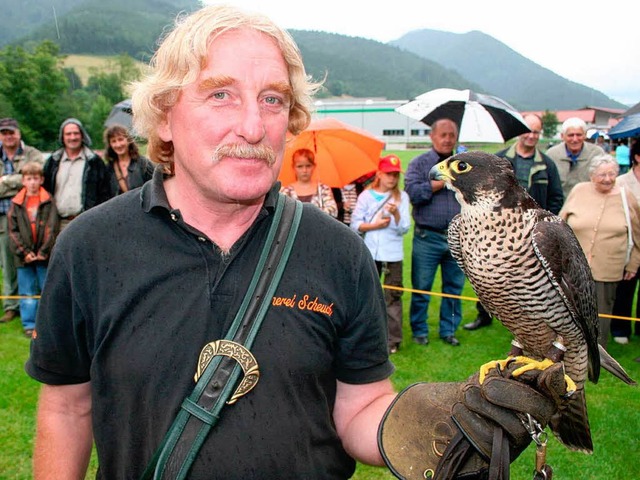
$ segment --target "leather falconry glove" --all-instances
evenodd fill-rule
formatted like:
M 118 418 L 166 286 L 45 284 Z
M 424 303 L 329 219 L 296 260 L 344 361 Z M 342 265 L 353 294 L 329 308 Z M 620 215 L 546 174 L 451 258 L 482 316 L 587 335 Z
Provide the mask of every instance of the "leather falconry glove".
M 385 414 L 378 431 L 378 442 L 383 458 L 393 474 L 402 479 L 435 479 L 439 480 L 462 479 L 498 479 L 505 480 L 509 478 L 509 466 L 530 443 L 532 438 L 525 425 L 528 413 L 544 428 L 563 400 L 566 390 L 563 364 L 558 362 L 545 370 L 532 370 L 515 378 L 510 374 L 521 365 L 513 362 L 503 370 L 493 368 L 480 385 L 477 373 L 465 382 L 449 383 L 420 383 L 409 386 L 399 394 Z

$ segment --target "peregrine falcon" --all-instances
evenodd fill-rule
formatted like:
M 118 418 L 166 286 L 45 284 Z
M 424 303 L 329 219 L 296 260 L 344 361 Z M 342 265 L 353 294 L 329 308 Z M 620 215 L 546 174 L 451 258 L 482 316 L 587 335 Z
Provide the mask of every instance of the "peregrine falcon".
M 597 384 L 601 366 L 629 384 L 635 384 L 620 365 L 598 343 L 598 316 L 594 283 L 588 263 L 572 230 L 563 220 L 540 207 L 518 183 L 509 161 L 484 152 L 464 152 L 439 163 L 430 170 L 430 178 L 442 181 L 456 192 L 456 197 L 461 205 L 461 213 L 452 220 L 448 232 L 448 242 L 453 255 L 468 278 L 482 304 L 513 334 L 515 347 L 526 356 L 541 362 L 532 368 L 541 368 L 560 358 L 557 353 L 562 351 L 568 385 L 576 389 L 550 423 L 551 429 L 558 439 L 570 449 L 591 453 L 593 449 L 587 413 L 584 386 L 587 378 Z

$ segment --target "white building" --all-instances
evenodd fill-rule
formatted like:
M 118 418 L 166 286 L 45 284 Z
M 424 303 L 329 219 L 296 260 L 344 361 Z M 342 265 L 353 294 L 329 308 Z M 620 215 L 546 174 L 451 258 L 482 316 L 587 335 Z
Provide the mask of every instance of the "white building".
M 402 150 L 408 148 L 425 148 L 430 141 L 429 134 L 429 127 L 423 123 L 413 120 L 406 116 L 396 112 L 395 108 L 408 102 L 408 100 L 391 100 L 371 98 L 367 99 L 348 99 L 332 98 L 316 100 L 314 117 L 320 118 L 329 117 L 335 118 L 345 123 L 365 130 L 374 135 L 386 144 L 386 150 Z

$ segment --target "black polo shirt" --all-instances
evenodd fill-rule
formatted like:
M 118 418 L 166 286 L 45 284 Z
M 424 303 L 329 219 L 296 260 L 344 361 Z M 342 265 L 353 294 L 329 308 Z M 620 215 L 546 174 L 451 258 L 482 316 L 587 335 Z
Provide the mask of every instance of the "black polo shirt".
M 257 220 L 226 256 L 203 234 L 183 222 L 179 211 L 170 209 L 158 170 L 151 182 L 82 214 L 64 230 L 56 243 L 39 309 L 36 330 L 26 370 L 35 380 L 50 384 L 71 384 L 91 381 L 94 431 L 100 465 L 100 478 L 138 478 L 167 430 L 184 398 L 191 392 L 199 352 L 205 344 L 225 336 L 251 278 L 272 218 L 277 186 L 268 195 Z M 349 478 L 355 466 L 342 447 L 331 418 L 337 380 L 358 385 L 384 379 L 393 372 L 386 350 L 386 313 L 379 281 L 371 256 L 359 236 L 312 205 L 305 205 L 300 228 L 285 272 L 252 349 L 262 372 L 256 388 L 236 403 L 223 409 L 221 419 L 201 449 L 190 478 L 200 479 Z

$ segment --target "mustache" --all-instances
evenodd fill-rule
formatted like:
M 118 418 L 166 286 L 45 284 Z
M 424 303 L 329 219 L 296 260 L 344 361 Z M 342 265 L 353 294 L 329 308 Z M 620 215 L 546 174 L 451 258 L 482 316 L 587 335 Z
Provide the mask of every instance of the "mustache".
M 216 163 L 226 157 L 254 159 L 264 160 L 269 167 L 273 166 L 276 160 L 276 156 L 275 152 L 271 147 L 264 145 L 232 144 L 223 144 L 225 145 L 220 145 L 213 151 L 212 160 Z

